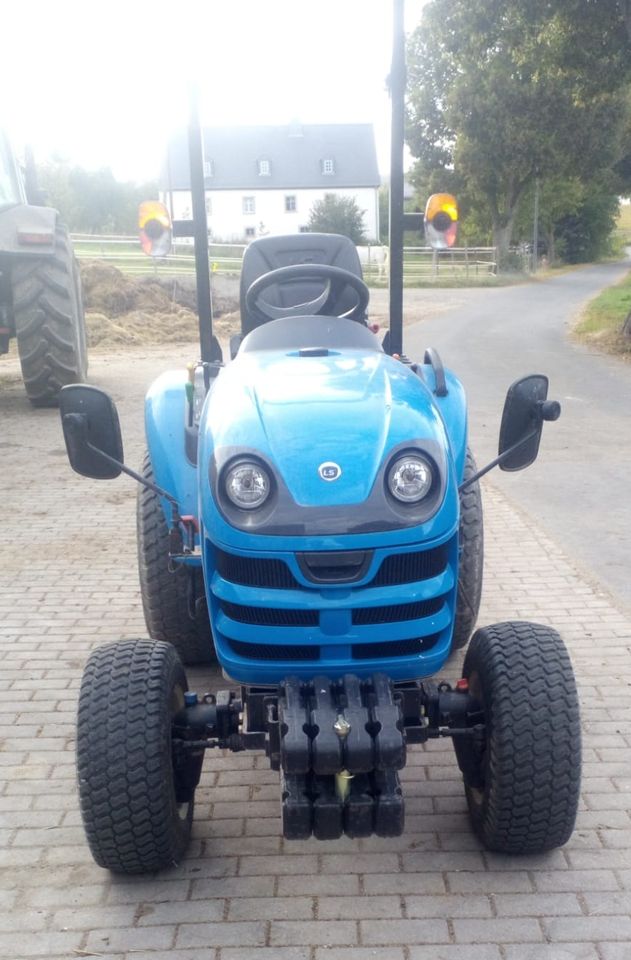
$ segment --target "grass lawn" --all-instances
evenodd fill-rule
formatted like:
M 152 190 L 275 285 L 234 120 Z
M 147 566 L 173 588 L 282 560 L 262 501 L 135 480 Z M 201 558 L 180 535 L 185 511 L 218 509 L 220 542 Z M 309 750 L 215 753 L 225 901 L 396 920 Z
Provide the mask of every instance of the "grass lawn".
M 587 305 L 574 331 L 577 338 L 583 342 L 594 346 L 607 352 L 622 356 L 631 360 L 631 337 L 621 335 L 622 325 L 631 311 L 631 271 L 620 283 L 605 290 Z

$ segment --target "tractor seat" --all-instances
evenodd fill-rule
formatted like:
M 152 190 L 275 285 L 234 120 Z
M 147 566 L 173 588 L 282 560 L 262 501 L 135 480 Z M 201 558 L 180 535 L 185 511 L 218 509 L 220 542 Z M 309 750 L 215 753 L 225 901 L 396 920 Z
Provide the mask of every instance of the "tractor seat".
M 245 306 L 246 293 L 253 282 L 263 275 L 281 267 L 306 264 L 324 264 L 342 268 L 362 279 L 362 271 L 356 247 L 348 237 L 332 234 L 302 233 L 285 236 L 270 236 L 255 240 L 245 250 L 242 266 L 240 292 L 241 328 L 243 337 L 262 324 L 259 318 L 249 314 Z M 271 286 L 263 293 L 263 299 L 273 306 L 285 308 L 315 300 L 322 292 L 323 284 L 315 280 L 288 282 Z M 327 311 L 334 315 L 342 314 L 353 307 L 357 300 L 356 295 L 350 288 L 342 289 L 337 300 Z

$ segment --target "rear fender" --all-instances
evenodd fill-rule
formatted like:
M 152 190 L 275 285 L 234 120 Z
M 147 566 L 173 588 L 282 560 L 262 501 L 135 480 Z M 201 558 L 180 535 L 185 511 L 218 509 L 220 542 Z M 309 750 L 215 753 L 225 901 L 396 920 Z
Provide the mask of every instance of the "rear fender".
M 36 256 L 40 257 L 53 254 L 55 249 L 55 233 L 58 214 L 53 208 L 28 205 L 17 205 L 0 212 L 0 254 L 17 255 L 21 257 Z
M 145 400 L 145 424 L 147 443 L 156 483 L 176 498 L 181 514 L 198 516 L 197 470 L 185 454 L 185 429 L 188 404 L 185 389 L 187 378 L 185 371 L 170 371 L 160 376 L 150 387 Z M 171 522 L 171 509 L 167 501 L 162 498 L 161 502 L 167 523 Z

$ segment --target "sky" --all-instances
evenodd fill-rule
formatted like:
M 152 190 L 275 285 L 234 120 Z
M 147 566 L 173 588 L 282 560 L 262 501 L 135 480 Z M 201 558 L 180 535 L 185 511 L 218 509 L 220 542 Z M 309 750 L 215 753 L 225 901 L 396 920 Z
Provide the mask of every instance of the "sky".
M 109 166 L 118 179 L 142 182 L 157 177 L 169 133 L 188 124 L 188 85 L 195 77 L 199 83 L 201 121 L 206 125 L 285 124 L 296 118 L 304 123 L 370 122 L 375 125 L 380 170 L 386 174 L 389 164 L 389 104 L 384 85 L 391 59 L 391 0 L 170 0 L 105 0 L 11 0 L 0 7 L 3 50 L 0 60 L 0 125 L 5 126 L 18 149 L 31 142 L 40 161 L 56 154 L 90 170 Z M 411 30 L 419 21 L 424 0 L 406 0 L 406 30 Z

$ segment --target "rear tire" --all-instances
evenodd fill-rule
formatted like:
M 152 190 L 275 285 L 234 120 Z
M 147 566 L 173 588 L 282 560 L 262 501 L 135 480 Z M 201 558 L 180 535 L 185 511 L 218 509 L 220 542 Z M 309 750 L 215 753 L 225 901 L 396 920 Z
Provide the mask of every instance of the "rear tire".
M 570 659 L 559 633 L 546 626 L 525 622 L 504 622 L 478 630 L 472 640 L 464 661 L 463 675 L 468 679 L 470 692 L 482 706 L 486 730 L 483 744 L 478 749 L 473 773 L 464 785 L 474 830 L 487 849 L 509 854 L 534 854 L 553 849 L 567 842 L 574 828 L 579 798 L 581 758 L 581 735 L 577 692 Z M 474 739 L 453 738 L 457 755 L 476 749 Z
M 459 561 L 458 584 L 454 628 L 451 646 L 452 651 L 460 649 L 468 643 L 477 620 L 481 600 L 484 558 L 483 513 L 479 482 L 475 482 L 460 494 Z M 471 451 L 467 449 L 463 481 L 477 473 L 477 466 Z
M 87 353 L 85 324 L 78 268 L 66 228 L 57 222 L 54 254 L 49 257 L 29 257 L 16 261 L 11 271 L 13 310 L 19 356 L 27 395 L 34 406 L 53 406 L 57 404 L 60 389 L 66 385 L 85 381 L 87 374 Z
M 192 823 L 194 799 L 182 804 L 176 801 L 177 779 L 172 758 L 171 727 L 173 715 L 184 705 L 184 693 L 188 686 L 184 670 L 172 646 L 164 643 L 130 639 L 99 648 L 90 657 L 84 672 L 79 701 L 77 736 L 77 768 L 81 810 L 88 843 L 96 863 L 115 872 L 133 874 L 154 871 L 178 863 L 188 845 Z
M 137 513 L 138 564 L 143 609 L 148 632 L 152 639 L 166 641 L 174 646 L 182 662 L 186 665 L 214 662 L 216 658 L 206 603 L 202 569 L 178 565 L 174 573 L 169 570 L 169 539 L 167 526 L 159 497 L 152 491 L 142 485 L 138 490 Z M 145 454 L 142 471 L 144 477 L 153 482 L 154 476 L 149 454 Z M 196 598 L 201 600 L 193 620 L 189 614 L 191 585 Z

